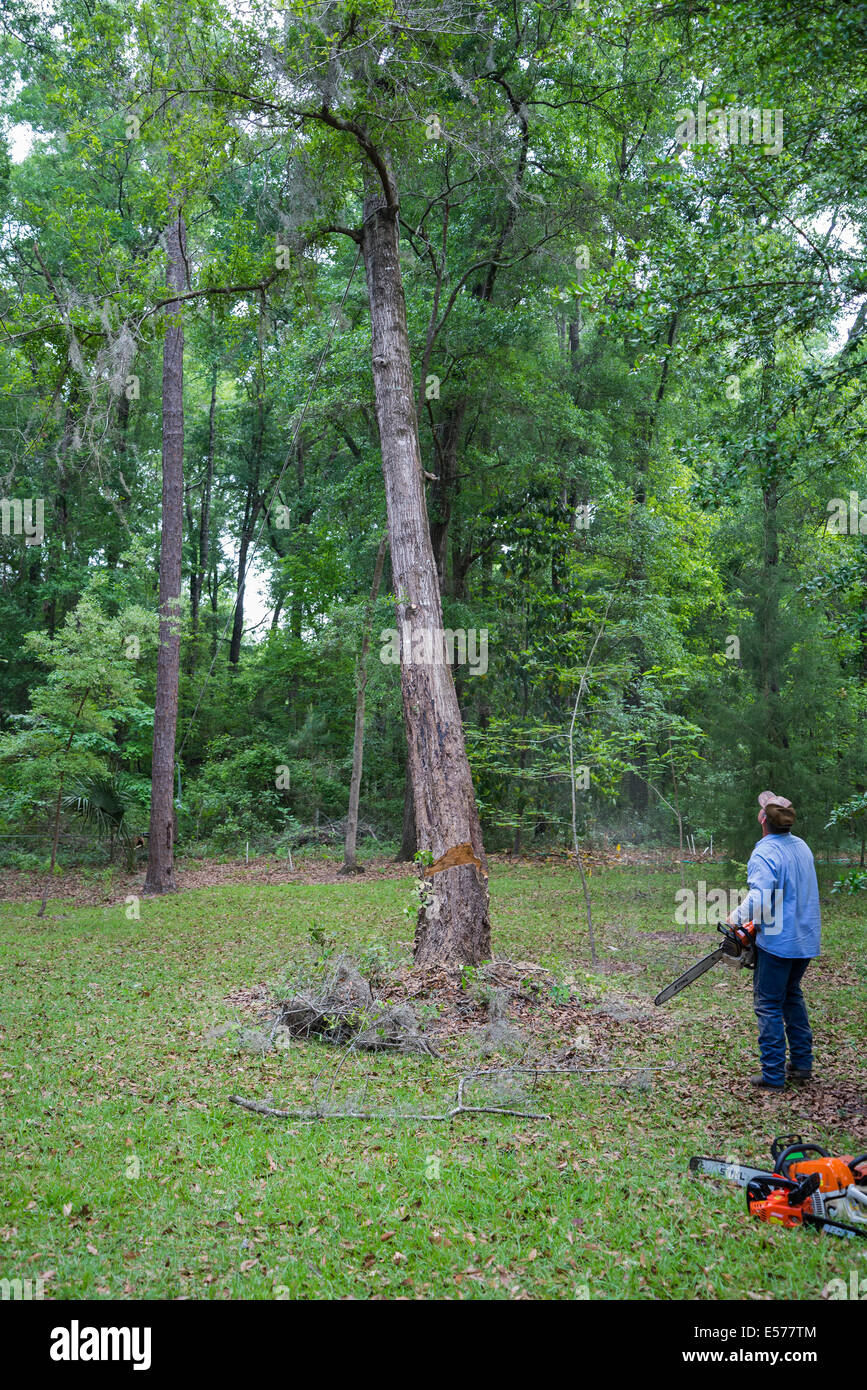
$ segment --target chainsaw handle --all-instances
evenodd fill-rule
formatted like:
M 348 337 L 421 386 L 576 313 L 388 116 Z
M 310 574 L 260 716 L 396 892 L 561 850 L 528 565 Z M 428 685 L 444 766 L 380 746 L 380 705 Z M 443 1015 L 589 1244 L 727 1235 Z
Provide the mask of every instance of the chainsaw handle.
M 772 1141 L 771 1152 L 773 1161 L 775 1165 L 780 1154 L 789 1147 L 796 1144 L 800 1145 L 806 1142 L 801 1134 L 791 1134 L 777 1137 Z
M 757 925 L 750 921 L 739 925 L 726 923 L 718 924 L 718 931 L 723 935 L 725 944 L 723 949 L 728 957 L 739 961 L 745 967 L 751 969 L 755 967 L 756 951 L 756 939 Z
M 828 1151 L 818 1144 L 800 1141 L 799 1142 L 791 1144 L 782 1151 L 777 1158 L 775 1171 L 785 1178 L 788 1178 L 788 1167 L 791 1160 L 796 1156 L 805 1158 L 810 1152 L 821 1157 L 829 1157 Z
M 754 1202 L 767 1200 L 775 1192 L 784 1192 L 791 1207 L 800 1207 L 820 1188 L 821 1178 L 818 1172 L 804 1176 L 797 1181 L 776 1174 L 768 1176 L 763 1175 L 755 1177 L 748 1182 L 746 1189 L 747 1207 L 751 1210 Z
M 751 921 L 741 924 L 719 923 L 717 929 L 724 937 L 726 941 L 733 949 L 733 953 L 739 954 L 750 945 L 754 944 L 757 930 L 756 924 Z
M 804 1176 L 798 1182 L 794 1190 L 791 1194 L 789 1200 L 791 1205 L 800 1206 L 811 1196 L 819 1190 L 821 1185 L 821 1176 L 818 1172 Z

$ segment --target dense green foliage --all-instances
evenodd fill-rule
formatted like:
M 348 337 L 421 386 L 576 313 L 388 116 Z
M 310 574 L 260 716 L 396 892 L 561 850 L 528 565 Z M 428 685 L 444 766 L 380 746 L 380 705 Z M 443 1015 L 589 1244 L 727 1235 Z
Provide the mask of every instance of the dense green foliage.
M 850 493 L 867 496 L 864 398 L 867 325 L 865 4 L 774 3 L 424 4 L 405 10 L 384 0 L 231 8 L 193 0 L 178 38 L 172 5 L 9 0 L 0 51 L 7 128 L 0 160 L 0 406 L 6 498 L 44 499 L 45 539 L 0 535 L 0 812 L 3 834 L 47 834 L 59 753 L 70 734 L 74 776 L 148 778 L 159 540 L 161 304 L 165 297 L 161 231 L 173 196 L 184 203 L 191 265 L 186 318 L 186 585 L 179 741 L 181 838 L 228 848 L 286 845 L 345 815 L 351 762 L 356 655 L 385 509 L 373 407 L 366 295 L 350 230 L 359 222 L 363 170 L 347 122 L 387 139 L 401 198 L 402 266 L 418 386 L 429 512 L 449 627 L 488 634 L 488 672 L 455 668 L 488 848 L 564 842 L 571 812 L 568 733 L 581 678 L 593 653 L 575 723 L 575 761 L 590 773 L 577 798 L 580 834 L 673 835 L 680 809 L 686 831 L 742 849 L 751 840 L 756 792 L 769 785 L 794 799 L 808 838 L 851 848 L 864 820 L 832 809 L 865 793 L 867 670 L 867 504 L 849 528 Z M 405 753 L 397 668 L 377 661 L 379 631 L 392 625 L 387 573 L 375 620 L 361 817 L 383 841 L 400 836 Z M 703 102 L 707 112 L 755 107 L 769 116 L 763 143 L 676 143 L 678 125 Z M 844 499 L 847 528 L 829 525 Z

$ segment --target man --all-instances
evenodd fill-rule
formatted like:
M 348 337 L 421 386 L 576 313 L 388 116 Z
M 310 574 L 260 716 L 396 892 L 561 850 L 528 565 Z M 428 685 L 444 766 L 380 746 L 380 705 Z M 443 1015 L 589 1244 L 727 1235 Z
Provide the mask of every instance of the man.
M 818 885 L 813 856 L 806 842 L 791 833 L 796 811 L 788 799 L 765 790 L 758 798 L 762 836 L 751 854 L 747 874 L 750 892 L 729 919 L 730 926 L 752 920 L 757 924 L 754 994 L 762 1072 L 751 1078 L 751 1083 L 762 1090 L 781 1091 L 787 1078 L 800 1083 L 809 1080 L 812 1072 L 812 1035 L 800 982 L 812 959 L 820 953 L 820 915 Z M 786 1039 L 789 1047 L 789 1062 L 786 1066 Z

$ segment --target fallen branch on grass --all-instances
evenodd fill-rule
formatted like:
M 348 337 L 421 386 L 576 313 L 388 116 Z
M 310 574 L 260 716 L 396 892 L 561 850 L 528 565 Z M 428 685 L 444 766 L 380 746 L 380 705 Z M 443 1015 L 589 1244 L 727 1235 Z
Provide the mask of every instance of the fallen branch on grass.
M 444 1122 L 464 1113 L 478 1113 L 550 1120 L 550 1115 L 541 1112 L 521 1111 L 495 1107 L 483 1107 L 456 1105 L 444 1113 L 346 1110 L 331 1112 L 322 1110 L 304 1111 L 285 1110 L 235 1096 L 230 1096 L 229 1101 L 245 1109 L 271 1117 L 304 1122 L 352 1118 L 372 1121 L 402 1119 L 419 1121 Z
M 461 1076 L 457 1086 L 456 1104 L 443 1113 L 391 1111 L 367 1111 L 348 1109 L 331 1111 L 324 1108 L 309 1110 L 282 1109 L 265 1103 L 233 1095 L 228 1098 L 229 1102 L 254 1113 L 270 1117 L 303 1122 L 352 1118 L 372 1121 L 402 1119 L 419 1121 L 446 1122 L 461 1114 L 486 1114 L 545 1120 L 551 1120 L 550 1114 L 496 1106 L 477 1106 L 464 1104 L 464 1086 L 483 1077 L 508 1077 L 512 1075 L 553 1075 L 566 1076 L 605 1072 L 640 1072 L 642 1081 L 651 1071 L 676 1070 L 670 1066 L 649 1066 L 638 1063 L 575 1068 L 564 1068 L 537 1066 L 520 1066 L 477 1071 Z
M 551 1115 L 540 1112 L 519 1110 L 500 1106 L 472 1106 L 464 1103 L 464 1088 L 467 1083 L 476 1080 L 478 1073 L 471 1073 L 460 1077 L 457 1089 L 456 1104 L 443 1113 L 393 1111 L 363 1111 L 351 1109 L 332 1111 L 321 1108 L 306 1111 L 282 1109 L 233 1095 L 228 1098 L 230 1102 L 253 1112 L 277 1118 L 305 1121 L 328 1119 L 355 1118 L 369 1120 L 396 1119 L 442 1122 L 448 1121 L 462 1113 L 479 1113 L 549 1120 Z M 496 1075 L 508 1074 L 510 1069 L 498 1069 Z

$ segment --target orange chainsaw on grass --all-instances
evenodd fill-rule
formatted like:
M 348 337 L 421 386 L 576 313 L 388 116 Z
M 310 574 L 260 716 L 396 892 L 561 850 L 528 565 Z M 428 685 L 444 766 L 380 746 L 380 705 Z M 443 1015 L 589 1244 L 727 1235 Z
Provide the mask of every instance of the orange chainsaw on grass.
M 832 1156 L 821 1146 L 795 1134 L 775 1139 L 772 1146 L 773 1171 L 754 1169 L 737 1163 L 697 1156 L 690 1160 L 689 1171 L 723 1178 L 745 1187 L 748 1212 L 755 1218 L 790 1228 L 807 1224 L 827 1234 L 848 1238 L 867 1237 L 867 1152 L 858 1156 Z

